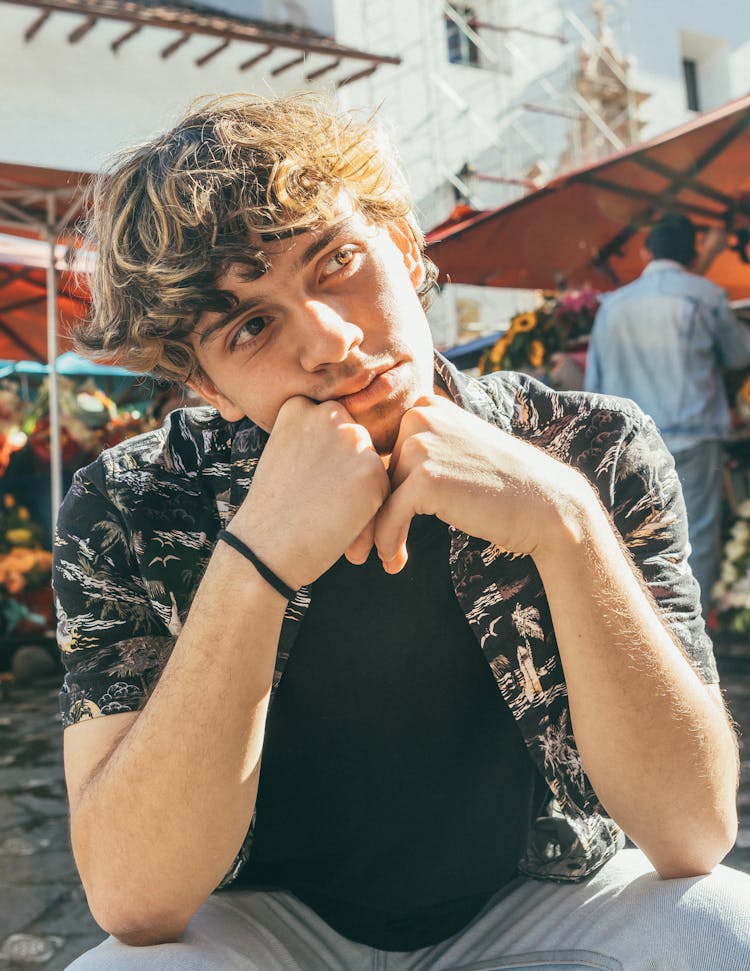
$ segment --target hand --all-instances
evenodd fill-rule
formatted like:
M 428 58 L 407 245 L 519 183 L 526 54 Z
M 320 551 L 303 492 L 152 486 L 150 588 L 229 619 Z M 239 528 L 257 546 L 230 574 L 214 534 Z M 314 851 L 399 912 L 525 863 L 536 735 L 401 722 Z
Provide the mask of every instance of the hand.
M 710 253 L 713 257 L 728 247 L 728 234 L 725 228 L 721 226 L 713 226 L 706 231 L 703 237 L 701 251 L 701 255 Z
M 232 529 L 287 583 L 296 588 L 312 582 L 325 572 L 364 531 L 365 535 L 390 488 L 387 473 L 366 429 L 355 421 L 341 404 L 335 401 L 317 403 L 303 397 L 293 397 L 282 406 L 256 470 L 249 493 L 233 520 Z
M 389 471 L 392 491 L 376 515 L 374 540 L 387 572 L 397 573 L 406 562 L 405 543 L 411 520 L 415 514 L 430 514 L 470 535 L 483 538 L 512 553 L 533 555 L 553 539 L 554 527 L 563 521 L 562 512 L 569 498 L 586 486 L 580 474 L 532 445 L 511 436 L 441 397 L 425 396 L 403 416 Z
M 722 226 L 716 226 L 708 229 L 704 234 L 701 247 L 692 264 L 691 269 L 696 274 L 706 274 L 716 257 L 728 247 L 728 233 Z

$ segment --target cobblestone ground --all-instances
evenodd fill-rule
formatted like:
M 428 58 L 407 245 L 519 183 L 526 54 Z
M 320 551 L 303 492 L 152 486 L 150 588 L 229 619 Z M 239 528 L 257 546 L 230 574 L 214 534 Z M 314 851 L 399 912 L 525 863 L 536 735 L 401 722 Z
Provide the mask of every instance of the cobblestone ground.
M 49 682 L 31 687 L 10 686 L 0 702 L 0 971 L 29 971 L 32 967 L 60 971 L 75 957 L 101 940 L 104 936 L 90 916 L 70 852 L 61 752 L 61 734 L 57 719 L 56 684 Z M 750 873 L 750 657 L 720 657 L 723 685 L 735 719 L 747 735 L 742 747 L 743 784 L 739 796 L 741 826 L 737 843 L 726 862 Z

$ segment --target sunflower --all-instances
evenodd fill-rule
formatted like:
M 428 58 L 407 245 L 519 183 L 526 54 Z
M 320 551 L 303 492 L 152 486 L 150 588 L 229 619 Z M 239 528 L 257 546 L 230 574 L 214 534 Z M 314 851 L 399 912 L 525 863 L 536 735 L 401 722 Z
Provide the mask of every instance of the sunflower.
M 544 362 L 546 354 L 546 350 L 544 344 L 539 340 L 535 340 L 531 342 L 528 353 L 529 364 L 534 368 L 540 368 Z
M 538 320 L 536 310 L 524 313 L 514 316 L 511 320 L 511 324 L 509 329 L 509 333 L 519 333 L 531 331 L 537 326 Z
M 480 374 L 487 374 L 501 369 L 510 342 L 507 333 L 499 338 L 496 342 L 481 358 L 479 362 L 479 370 Z

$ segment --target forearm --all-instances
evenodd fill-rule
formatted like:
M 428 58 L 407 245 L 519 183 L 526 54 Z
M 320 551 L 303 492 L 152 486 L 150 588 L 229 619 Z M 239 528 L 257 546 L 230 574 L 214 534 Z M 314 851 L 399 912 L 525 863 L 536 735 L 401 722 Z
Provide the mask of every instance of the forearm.
M 221 880 L 241 846 L 254 811 L 267 709 L 286 601 L 232 546 L 218 542 L 168 663 L 141 714 L 120 716 L 122 731 L 101 724 L 69 728 L 65 746 L 74 851 L 94 915 L 107 930 L 132 943 L 153 943 L 178 937 L 192 915 Z M 253 475 L 251 488 L 231 521 L 231 531 L 292 589 L 310 585 L 328 570 L 370 523 L 388 493 L 388 476 L 368 434 L 337 401 L 318 403 L 297 395 L 283 403 Z
M 586 483 L 580 479 L 572 485 L 570 502 L 562 507 L 558 529 L 550 531 L 547 544 L 533 555 L 544 583 L 568 687 L 572 724 L 584 767 L 604 806 L 665 876 L 709 870 L 730 848 L 735 830 L 736 743 L 721 704 L 713 698 L 666 629 L 612 529 L 607 516 Z
M 72 838 L 77 861 L 93 912 L 106 929 L 139 944 L 177 936 L 191 916 L 221 880 L 242 843 L 254 809 L 267 703 L 285 602 L 229 546 L 218 545 L 170 659 L 145 708 L 105 762 L 79 790 L 79 799 L 71 806 Z

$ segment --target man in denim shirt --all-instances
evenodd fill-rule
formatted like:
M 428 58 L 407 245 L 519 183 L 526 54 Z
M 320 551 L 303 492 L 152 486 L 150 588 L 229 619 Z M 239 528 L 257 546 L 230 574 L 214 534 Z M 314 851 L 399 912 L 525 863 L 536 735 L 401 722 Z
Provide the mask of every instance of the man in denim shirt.
M 696 257 L 695 228 L 686 216 L 669 214 L 653 227 L 646 243 L 653 258 L 638 279 L 604 298 L 591 335 L 585 382 L 585 389 L 633 399 L 653 418 L 675 460 L 687 509 L 691 552 L 690 565 L 700 585 L 704 613 L 708 607 L 719 560 L 722 488 L 722 440 L 731 425 L 722 372 L 726 368 L 739 368 L 750 362 L 750 330 L 740 323 L 730 309 L 724 291 L 688 268 L 700 262 L 703 270 L 725 244 L 725 233 L 712 231 L 700 256 Z

